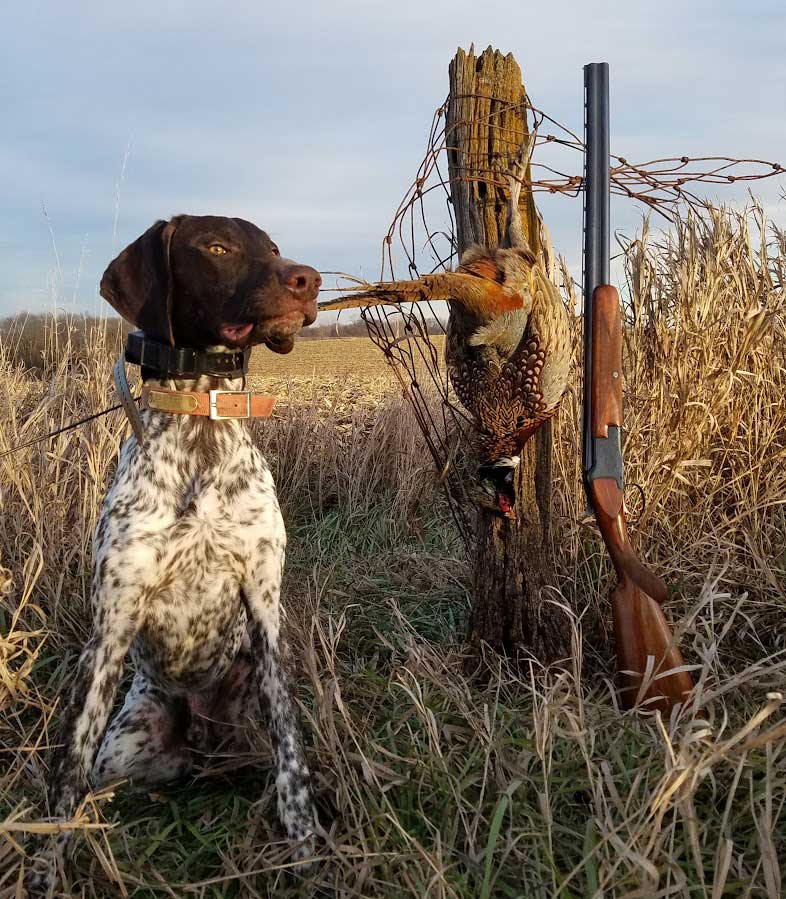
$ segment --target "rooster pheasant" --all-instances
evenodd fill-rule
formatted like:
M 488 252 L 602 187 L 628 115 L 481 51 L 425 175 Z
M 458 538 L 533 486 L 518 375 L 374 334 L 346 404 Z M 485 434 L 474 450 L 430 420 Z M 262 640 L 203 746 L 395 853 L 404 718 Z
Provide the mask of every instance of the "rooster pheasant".
M 510 197 L 504 246 L 492 249 L 472 245 L 463 255 L 456 272 L 426 275 L 414 281 L 388 282 L 362 287 L 348 296 L 320 304 L 321 311 L 384 304 L 445 300 L 452 302 L 447 335 L 446 358 L 449 376 L 460 402 L 472 415 L 480 464 L 478 502 L 509 518 L 515 518 L 515 472 L 523 446 L 541 424 L 555 414 L 566 387 L 572 357 L 568 314 L 557 287 L 551 282 L 523 232 L 519 203 L 520 193 L 533 143 L 529 138 L 507 174 Z

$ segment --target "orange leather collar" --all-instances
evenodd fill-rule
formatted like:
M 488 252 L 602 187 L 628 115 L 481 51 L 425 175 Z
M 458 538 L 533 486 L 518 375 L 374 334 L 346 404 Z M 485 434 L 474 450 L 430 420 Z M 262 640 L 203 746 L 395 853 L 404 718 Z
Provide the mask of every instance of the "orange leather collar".
M 246 390 L 212 390 L 208 392 L 178 391 L 146 386 L 142 388 L 141 401 L 142 408 L 162 412 L 202 416 L 215 420 L 234 419 L 261 418 L 270 417 L 277 399 L 273 396 L 259 395 Z

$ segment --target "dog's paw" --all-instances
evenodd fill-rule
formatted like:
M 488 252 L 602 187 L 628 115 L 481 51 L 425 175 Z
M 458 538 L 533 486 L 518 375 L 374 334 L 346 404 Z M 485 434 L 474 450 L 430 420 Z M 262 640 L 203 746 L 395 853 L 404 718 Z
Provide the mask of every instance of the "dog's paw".
M 313 874 L 317 868 L 318 860 L 316 853 L 316 837 L 314 833 L 309 833 L 301 839 L 291 841 L 291 853 L 292 871 L 293 875 L 300 878 L 307 877 Z
M 56 861 L 54 853 L 42 851 L 33 857 L 24 879 L 25 895 L 30 899 L 48 899 L 53 895 L 56 882 Z

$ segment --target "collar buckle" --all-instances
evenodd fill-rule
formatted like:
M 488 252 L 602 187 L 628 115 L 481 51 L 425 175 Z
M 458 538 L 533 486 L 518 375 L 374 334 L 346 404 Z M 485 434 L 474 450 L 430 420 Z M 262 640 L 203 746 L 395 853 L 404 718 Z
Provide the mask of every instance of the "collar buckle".
M 251 390 L 245 390 L 239 391 L 231 390 L 213 389 L 208 392 L 209 396 L 209 416 L 210 420 L 242 419 L 249 419 L 251 416 Z M 244 395 L 246 400 L 246 407 L 245 414 L 241 413 L 235 413 L 228 415 L 223 415 L 219 414 L 217 404 L 218 398 L 221 394 L 226 395 L 237 396 Z

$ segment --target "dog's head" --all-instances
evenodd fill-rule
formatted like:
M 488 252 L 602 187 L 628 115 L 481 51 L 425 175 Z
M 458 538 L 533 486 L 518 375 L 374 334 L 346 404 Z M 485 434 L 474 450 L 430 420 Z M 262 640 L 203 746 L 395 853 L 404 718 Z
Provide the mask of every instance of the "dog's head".
M 211 346 L 245 347 L 262 343 L 278 353 L 290 353 L 298 330 L 316 320 L 316 299 L 322 279 L 316 270 L 284 258 L 266 233 L 250 222 L 237 218 L 183 215 L 157 222 L 110 263 L 101 280 L 100 294 L 126 319 L 151 338 L 168 343 L 202 349 Z

